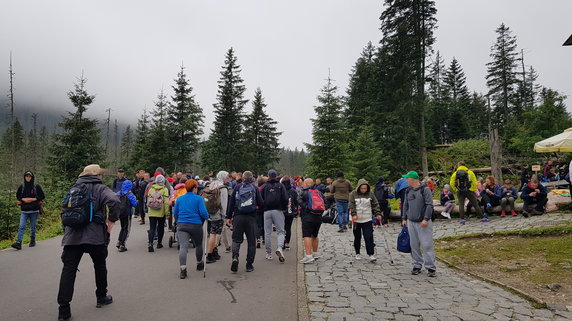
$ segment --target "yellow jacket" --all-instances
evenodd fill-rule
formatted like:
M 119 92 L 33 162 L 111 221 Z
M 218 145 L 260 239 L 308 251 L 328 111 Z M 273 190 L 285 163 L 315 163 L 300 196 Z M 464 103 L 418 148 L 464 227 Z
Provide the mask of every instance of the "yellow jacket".
M 156 209 L 148 208 L 148 217 L 163 217 L 168 215 L 169 213 L 169 191 L 167 187 L 165 186 L 161 186 L 157 184 L 153 184 L 150 188 L 146 196 L 149 197 L 152 193 L 156 191 L 160 192 L 163 196 L 164 205 L 162 209 Z
M 473 192 L 477 191 L 478 183 L 477 179 L 473 171 L 469 170 L 466 166 L 459 166 L 456 170 L 452 175 L 450 179 L 450 184 L 451 188 L 454 192 L 458 192 L 456 185 L 456 175 L 457 171 L 462 170 L 466 171 L 468 174 L 471 185 L 469 189 L 469 191 Z

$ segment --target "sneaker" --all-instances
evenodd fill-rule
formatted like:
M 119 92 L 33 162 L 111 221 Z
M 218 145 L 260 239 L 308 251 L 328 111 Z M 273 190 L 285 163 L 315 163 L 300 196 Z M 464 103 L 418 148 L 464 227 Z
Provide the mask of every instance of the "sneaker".
M 238 258 L 233 258 L 231 265 L 231 271 L 236 273 L 238 270 L 238 265 L 239 263 Z
M 20 242 L 16 242 L 11 245 L 14 249 L 19 250 L 23 249 L 22 248 L 21 244 Z
M 355 259 L 357 260 L 361 260 L 362 258 L 361 254 L 356 254 Z
M 116 248 L 118 248 L 119 249 L 122 243 L 118 241 L 116 244 Z
M 341 228 L 337 231 L 340 233 L 346 232 L 344 231 L 346 230 L 342 227 L 339 227 Z
M 436 271 L 434 270 L 428 269 L 428 277 L 436 277 Z
M 254 268 L 252 263 L 247 263 L 246 266 L 246 272 L 250 272 L 254 271 Z
M 276 255 L 277 255 L 280 262 L 283 263 L 285 261 L 285 257 L 284 256 L 281 248 L 278 248 L 276 251 Z
M 163 247 L 162 243 L 158 243 L 157 245 L 157 249 L 162 248 L 163 248 Z
M 231 252 L 231 248 L 229 247 L 228 246 L 225 250 L 225 253 L 230 253 Z
M 118 250 L 119 252 L 123 252 L 127 251 L 127 248 L 123 245 L 121 245 Z
M 487 203 L 485 207 L 486 209 L 487 210 L 493 209 L 492 208 L 492 204 L 491 203 Z
M 284 245 L 284 250 L 285 250 L 289 251 L 290 249 L 289 245 L 287 244 Z
M 259 238 L 257 241 L 256 248 L 261 248 L 261 241 Z
M 210 264 L 215 262 L 217 261 L 213 258 L 212 253 L 208 253 L 210 254 L 207 254 L 206 260 L 206 264 Z
M 300 263 L 305 264 L 307 264 L 313 262 L 315 260 L 314 257 L 305 255 L 300 261 Z
M 322 256 L 321 252 L 314 252 L 313 254 L 313 258 L 316 259 L 321 258 Z
M 29 247 L 34 247 L 36 244 L 35 240 L 33 240 L 29 243 Z
M 153 244 L 149 244 L 148 247 L 148 252 L 154 252 Z
M 141 225 L 145 225 L 145 221 L 143 220 L 141 220 L 139 224 Z
M 273 258 L 271 254 L 272 253 L 266 253 L 266 257 L 265 255 L 266 260 L 273 260 Z
M 187 278 L 187 270 L 185 269 L 180 269 L 180 279 L 184 279 Z
M 448 219 L 452 219 L 451 218 L 450 214 L 446 212 L 442 212 L 441 215 L 442 216 Z
M 204 262 L 200 261 L 202 262 L 197 263 L 196 270 L 199 271 L 203 271 L 204 269 Z
M 421 273 L 421 268 L 413 268 L 411 272 L 412 275 L 417 275 Z
M 377 259 L 374 255 L 370 255 L 372 256 L 369 256 L 369 261 L 372 262 L 372 263 L 377 261 Z
M 465 225 L 466 221 L 467 220 L 462 219 L 458 222 L 462 225 Z
M 113 299 L 111 295 L 109 295 L 101 298 L 97 298 L 97 301 L 96 308 L 100 308 L 104 305 L 108 305 L 112 303 L 113 303 Z
M 348 230 L 348 227 L 349 223 L 348 225 L 344 225 L 343 228 L 344 230 Z
M 490 222 L 490 219 L 487 217 L 482 218 L 480 221 L 483 222 Z
M 512 217 L 513 216 L 517 216 L 518 215 L 513 209 L 511 212 Z
M 502 212 L 501 210 L 501 215 L 499 216 L 504 217 L 506 216 L 506 212 L 503 210 Z

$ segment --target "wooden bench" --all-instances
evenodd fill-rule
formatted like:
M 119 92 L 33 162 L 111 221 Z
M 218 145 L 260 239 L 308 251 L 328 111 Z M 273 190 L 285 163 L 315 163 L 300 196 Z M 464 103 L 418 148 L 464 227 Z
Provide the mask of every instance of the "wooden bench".
M 555 189 L 561 187 L 567 188 L 569 185 L 569 183 L 565 180 L 561 180 L 557 181 L 543 182 L 541 184 L 548 189 Z

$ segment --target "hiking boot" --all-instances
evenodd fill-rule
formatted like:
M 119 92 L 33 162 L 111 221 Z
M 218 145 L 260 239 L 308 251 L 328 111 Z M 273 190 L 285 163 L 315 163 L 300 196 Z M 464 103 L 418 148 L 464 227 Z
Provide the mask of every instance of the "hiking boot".
M 428 269 L 428 277 L 436 277 L 436 271 L 431 269 Z
M 60 305 L 58 311 L 58 321 L 67 321 L 71 319 L 71 310 L 69 305 Z
M 148 245 L 148 252 L 154 252 L 153 244 L 151 243 L 149 244 Z
M 307 264 L 313 262 L 315 260 L 314 257 L 305 255 L 300 261 L 300 263 L 305 264 Z
M 372 256 L 369 256 L 369 260 L 372 264 L 373 263 L 377 261 L 377 259 L 374 255 L 370 255 Z
M 109 295 L 101 298 L 97 298 L 96 308 L 100 308 L 104 305 L 108 305 L 112 303 L 113 301 L 113 299 L 111 295 Z
M 36 245 L 36 241 L 35 240 L 31 240 L 29 244 L 29 247 L 34 247 Z
M 257 239 L 256 246 L 256 248 L 261 248 L 261 240 L 259 239 Z
M 157 249 L 163 248 L 163 247 L 162 243 L 158 243 L 157 245 Z
M 346 232 L 344 231 L 346 230 L 342 227 L 339 227 L 341 228 L 337 231 L 340 233 Z
M 316 259 L 321 258 L 322 256 L 321 252 L 314 252 L 313 254 L 313 258 Z
M 124 252 L 128 250 L 127 249 L 125 246 L 126 245 L 122 245 L 120 246 L 118 251 L 120 252 Z
M 250 272 L 254 271 L 254 268 L 252 263 L 247 263 L 246 266 L 246 272 Z
M 22 248 L 21 244 L 20 242 L 16 242 L 11 245 L 14 249 L 19 250 L 23 249 Z
M 212 258 L 216 261 L 220 260 L 221 258 L 221 257 L 218 253 L 218 251 L 216 247 L 215 247 L 212 253 Z
M 513 209 L 511 212 L 512 217 L 513 216 L 517 216 L 518 215 Z
M 273 260 L 272 254 L 270 253 L 266 253 L 265 259 L 268 260 Z
M 344 225 L 343 228 L 344 230 L 348 230 L 349 223 L 348 225 Z
M 411 272 L 412 275 L 417 275 L 421 273 L 421 268 L 413 268 Z
M 231 265 L 231 271 L 236 273 L 238 270 L 238 265 L 239 263 L 238 258 L 233 258 Z
M 501 212 L 501 215 L 499 216 L 504 217 L 506 216 L 506 213 L 503 209 Z
M 204 269 L 204 262 L 200 261 L 202 262 L 197 263 L 196 269 L 198 270 L 196 271 L 203 271 Z
M 216 262 L 216 260 L 212 257 L 212 253 L 208 253 L 206 259 L 206 263 L 209 264 Z
M 180 279 L 184 279 L 187 278 L 187 271 L 186 269 L 182 269 L 181 267 L 180 272 Z
M 277 255 L 279 260 L 281 263 L 285 262 L 285 258 L 284 256 L 281 248 L 278 248 L 276 251 L 276 255 Z
M 122 244 L 122 243 L 118 241 L 116 244 L 116 248 L 118 248 L 119 249 Z
M 530 213 L 526 211 L 522 211 L 524 212 L 522 213 L 525 218 L 529 218 L 530 214 Z

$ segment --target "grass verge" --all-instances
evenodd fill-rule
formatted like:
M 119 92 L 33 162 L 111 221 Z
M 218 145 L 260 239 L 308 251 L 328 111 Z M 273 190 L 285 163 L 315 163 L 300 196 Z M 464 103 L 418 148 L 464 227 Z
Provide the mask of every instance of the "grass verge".
M 63 234 L 61 223 L 61 219 L 59 215 L 57 210 L 46 210 L 46 215 L 38 217 L 36 237 L 36 241 L 39 241 L 55 237 Z M 5 249 L 11 247 L 11 244 L 15 242 L 17 237 L 17 232 L 12 240 L 0 240 L 0 250 Z M 30 242 L 30 229 L 29 222 L 28 220 L 23 240 L 23 245 Z

